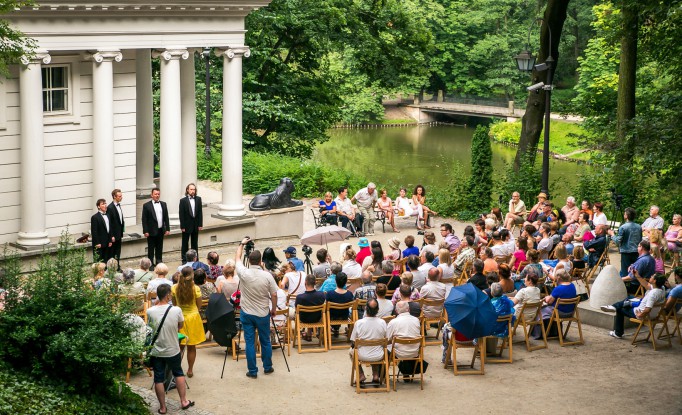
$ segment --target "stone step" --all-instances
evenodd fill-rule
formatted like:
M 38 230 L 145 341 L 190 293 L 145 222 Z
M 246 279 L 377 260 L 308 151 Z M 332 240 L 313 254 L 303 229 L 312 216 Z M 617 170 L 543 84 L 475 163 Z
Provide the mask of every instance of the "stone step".
M 578 305 L 581 321 L 582 323 L 612 331 L 613 327 L 615 313 L 608 313 L 599 309 L 595 309 L 590 306 L 588 301 L 583 301 Z M 625 328 L 637 327 L 626 318 L 625 321 Z

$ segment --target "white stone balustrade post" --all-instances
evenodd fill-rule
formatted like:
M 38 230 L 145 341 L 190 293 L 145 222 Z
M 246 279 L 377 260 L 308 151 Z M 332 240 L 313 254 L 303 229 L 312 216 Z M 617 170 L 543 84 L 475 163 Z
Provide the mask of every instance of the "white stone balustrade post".
M 188 59 L 190 53 L 184 48 L 169 48 L 164 50 L 155 52 L 153 56 L 160 57 L 160 180 L 161 199 L 167 202 L 170 222 L 170 226 L 179 226 L 179 220 L 178 201 L 184 193 L 184 188 L 182 184 L 182 142 L 181 138 L 182 129 L 181 92 L 180 59 Z
M 223 109 L 222 132 L 222 202 L 219 206 L 218 215 L 228 217 L 242 216 L 246 214 L 243 202 L 242 152 L 242 59 L 250 57 L 250 49 L 244 46 L 222 49 L 216 49 L 216 56 L 223 56 Z
M 41 64 L 50 64 L 51 56 L 45 50 L 37 50 L 32 57 L 26 56 L 21 59 L 19 80 L 20 88 L 20 116 L 21 140 L 20 163 L 21 187 L 20 196 L 21 210 L 20 229 L 17 240 L 17 244 L 25 246 L 40 246 L 50 243 L 46 229 L 45 165 L 44 152 L 42 83 Z

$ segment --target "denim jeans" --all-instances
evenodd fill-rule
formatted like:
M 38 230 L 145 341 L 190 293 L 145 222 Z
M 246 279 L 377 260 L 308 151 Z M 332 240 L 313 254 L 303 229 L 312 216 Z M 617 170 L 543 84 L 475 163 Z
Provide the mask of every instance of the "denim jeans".
M 624 277 L 628 275 L 628 269 L 637 259 L 639 255 L 637 252 L 633 252 L 625 253 L 621 252 L 621 263 L 620 278 Z
M 259 317 L 242 312 L 240 314 L 240 319 L 244 333 L 246 352 L 247 366 L 250 374 L 255 375 L 259 372 L 256 363 L 255 336 L 255 331 L 258 330 L 261 349 L 261 358 L 263 363 L 263 367 L 265 371 L 272 369 L 272 349 L 270 337 L 270 315 L 263 317 Z
M 621 301 L 612 305 L 616 310 L 616 314 L 614 318 L 614 330 L 617 335 L 622 336 L 624 332 L 624 321 L 626 316 L 634 318 L 636 317 L 632 307 L 628 302 L 628 305 L 625 305 L 625 301 Z

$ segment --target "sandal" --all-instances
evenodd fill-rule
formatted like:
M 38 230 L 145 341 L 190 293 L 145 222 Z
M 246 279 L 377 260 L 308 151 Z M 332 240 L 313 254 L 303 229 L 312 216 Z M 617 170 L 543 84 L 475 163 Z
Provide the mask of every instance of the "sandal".
M 167 414 L 167 410 L 166 412 L 161 412 L 161 411 L 160 407 L 157 411 L 157 413 L 162 415 Z
M 195 402 L 190 400 L 187 405 L 181 407 L 182 410 L 186 410 L 195 405 Z

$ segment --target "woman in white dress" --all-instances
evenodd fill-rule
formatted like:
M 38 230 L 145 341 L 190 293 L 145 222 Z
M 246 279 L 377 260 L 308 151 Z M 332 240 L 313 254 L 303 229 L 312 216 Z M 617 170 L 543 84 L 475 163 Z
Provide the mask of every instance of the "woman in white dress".
M 342 270 L 347 276 L 352 277 L 358 277 L 362 275 L 362 266 L 356 262 L 356 253 L 354 249 L 350 246 L 348 246 L 344 253 L 343 257 L 344 261 L 342 266 Z
M 415 210 L 411 204 L 411 199 L 406 198 L 406 188 L 401 188 L 399 192 L 399 196 L 395 200 L 395 205 L 398 211 L 398 216 L 412 216 L 418 214 L 417 210 Z

